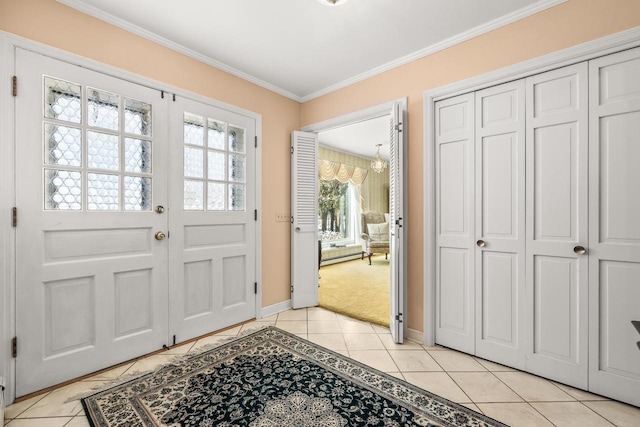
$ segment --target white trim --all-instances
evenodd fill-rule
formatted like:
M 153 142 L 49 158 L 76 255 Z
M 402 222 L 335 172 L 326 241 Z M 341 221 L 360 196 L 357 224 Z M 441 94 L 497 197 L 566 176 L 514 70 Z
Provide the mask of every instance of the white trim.
M 291 300 L 290 299 L 262 308 L 261 317 L 257 317 L 257 319 L 264 318 L 289 310 L 292 308 Z
M 533 4 L 483 24 L 444 40 L 374 68 L 366 72 L 357 75 L 343 81 L 307 95 L 301 97 L 300 102 L 306 102 L 370 78 L 396 68 L 446 49 L 517 21 L 563 3 L 568 0 L 542 0 Z
M 301 102 L 301 98 L 295 94 L 237 69 L 161 36 L 101 10 L 93 6 L 87 4 L 79 0 L 56 0 L 60 3 L 101 20 L 177 52 L 230 74 L 237 77 L 298 102 Z
M 406 330 L 406 338 L 417 343 L 423 343 L 423 332 L 414 329 L 408 328 Z
M 302 129 L 303 132 L 313 132 L 317 133 L 331 130 L 345 126 L 389 115 L 395 101 L 400 103 L 405 111 L 407 107 L 407 98 L 401 98 L 396 100 L 360 110 L 322 121 L 305 126 Z
M 89 5 L 80 0 L 56 0 L 60 3 L 113 25 L 194 59 L 281 95 L 298 102 L 303 103 L 372 77 L 430 55 L 530 16 L 542 11 L 563 3 L 568 0 L 542 0 L 454 36 L 352 77 L 343 81 L 307 95 L 301 96 L 279 87 L 184 46 L 101 10 L 94 6 Z
M 262 314 L 263 309 L 262 306 L 262 286 L 263 282 L 262 277 L 262 221 L 264 214 L 262 204 L 262 147 L 263 143 L 262 132 L 262 123 L 261 119 L 256 119 L 256 125 L 255 134 L 257 138 L 257 145 L 255 153 L 255 169 L 256 185 L 255 190 L 256 194 L 255 201 L 255 205 L 258 212 L 256 224 L 256 238 L 255 242 L 256 246 L 255 255 L 255 280 L 257 283 L 257 291 L 255 295 L 255 306 L 256 304 L 255 315 L 258 319 Z
M 424 187 L 423 222 L 424 231 L 423 242 L 423 262 L 425 273 L 423 278 L 424 298 L 423 305 L 424 341 L 425 345 L 434 345 L 436 320 L 435 315 L 435 254 L 433 244 L 435 240 L 435 219 L 434 147 L 434 105 L 436 101 L 537 74 L 635 47 L 640 46 L 640 26 L 625 31 L 580 44 L 536 58 L 496 70 L 444 86 L 425 91 L 423 97 L 423 143 L 425 148 L 423 155 L 423 183 Z

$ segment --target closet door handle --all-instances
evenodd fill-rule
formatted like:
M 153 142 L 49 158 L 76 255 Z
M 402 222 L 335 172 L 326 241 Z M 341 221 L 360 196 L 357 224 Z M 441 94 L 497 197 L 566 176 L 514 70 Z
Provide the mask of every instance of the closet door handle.
M 582 246 L 575 246 L 573 250 L 576 254 L 581 255 L 585 254 L 586 253 L 586 249 Z
M 484 247 L 486 246 L 486 242 L 483 240 L 478 240 L 476 243 L 478 247 Z

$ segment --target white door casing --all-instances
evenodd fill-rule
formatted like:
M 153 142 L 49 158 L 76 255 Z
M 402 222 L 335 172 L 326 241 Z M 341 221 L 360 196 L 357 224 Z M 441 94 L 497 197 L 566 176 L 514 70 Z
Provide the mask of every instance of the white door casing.
M 406 202 L 404 196 L 404 186 L 406 170 L 404 156 L 406 144 L 406 118 L 401 103 L 395 102 L 391 111 L 390 130 L 390 165 L 389 169 L 390 179 L 390 279 L 390 329 L 392 337 L 395 343 L 402 343 L 404 339 L 406 304 L 405 298 L 406 292 L 406 260 L 405 256 L 406 242 L 405 236 L 406 212 Z
M 256 150 L 254 143 L 256 132 L 256 119 L 201 102 L 179 96 L 171 103 L 170 192 L 169 215 L 170 221 L 170 294 L 169 305 L 171 342 L 181 342 L 255 317 L 256 265 L 256 187 L 255 172 Z
M 580 247 L 588 248 L 588 96 L 587 63 L 582 63 L 527 78 L 527 229 L 526 256 L 527 262 L 526 337 L 527 370 L 582 389 L 587 389 L 588 337 L 588 254 L 578 254 Z
M 523 347 L 524 343 L 525 233 L 525 114 L 524 81 L 520 80 L 475 92 L 475 233 L 476 237 L 475 258 L 475 295 L 476 355 L 507 365 L 523 369 L 525 363 Z
M 590 61 L 589 68 L 590 101 L 589 112 L 589 249 L 589 390 L 640 406 L 640 334 L 631 322 L 640 320 L 640 193 L 638 186 L 640 178 L 640 47 Z
M 155 118 L 166 116 L 167 104 L 157 91 L 17 48 L 16 65 L 21 83 L 20 96 L 16 97 L 16 205 L 20 213 L 20 222 L 16 232 L 16 331 L 19 338 L 19 353 L 16 363 L 16 395 L 20 396 L 161 348 L 167 341 L 167 243 L 154 239 L 154 232 L 167 229 L 167 216 L 155 213 L 150 206 L 166 203 L 166 124 Z
M 318 306 L 318 199 L 317 195 L 318 177 L 318 138 L 316 133 L 293 131 L 291 139 L 291 210 L 292 214 L 291 229 L 291 300 L 293 309 Z
M 474 282 L 475 260 L 475 236 L 473 176 L 474 164 L 474 94 L 470 93 L 441 101 L 435 103 L 435 191 L 436 207 L 435 218 L 436 230 L 435 234 L 436 280 L 435 296 L 436 300 L 436 313 L 435 336 L 436 342 L 448 347 L 472 354 L 475 354 L 475 319 L 473 315 L 475 296 Z

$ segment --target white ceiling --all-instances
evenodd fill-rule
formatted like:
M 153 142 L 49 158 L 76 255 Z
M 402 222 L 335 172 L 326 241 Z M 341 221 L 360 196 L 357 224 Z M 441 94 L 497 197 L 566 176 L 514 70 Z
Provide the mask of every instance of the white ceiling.
M 374 158 L 377 150 L 376 144 L 381 144 L 380 153 L 385 160 L 389 161 L 390 144 L 390 115 L 361 122 L 346 126 L 319 133 L 319 141 L 320 145 L 336 150 L 354 154 L 361 157 L 370 158 Z
M 62 3 L 121 27 L 298 101 L 303 102 L 416 59 L 558 4 L 566 0 L 350 0 L 341 6 L 329 7 L 313 0 L 57 0 Z

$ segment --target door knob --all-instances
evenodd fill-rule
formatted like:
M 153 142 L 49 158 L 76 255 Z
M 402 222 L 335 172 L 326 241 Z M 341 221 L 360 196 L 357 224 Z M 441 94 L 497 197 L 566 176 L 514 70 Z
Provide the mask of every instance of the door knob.
M 573 250 L 576 254 L 581 255 L 585 254 L 586 253 L 586 249 L 582 246 L 575 246 Z
M 483 240 L 478 240 L 476 243 L 478 247 L 484 247 L 486 246 L 486 242 Z
M 157 231 L 154 236 L 155 236 L 155 239 L 161 241 L 159 240 L 163 240 L 166 236 L 165 233 L 161 231 Z
M 164 206 L 160 205 L 158 205 L 157 207 L 156 205 L 155 212 L 159 214 L 160 214 L 164 213 L 165 209 Z
M 300 232 L 301 230 L 301 228 L 300 227 L 296 227 L 295 230 L 296 232 Z

